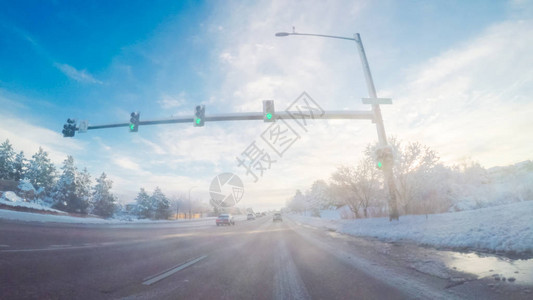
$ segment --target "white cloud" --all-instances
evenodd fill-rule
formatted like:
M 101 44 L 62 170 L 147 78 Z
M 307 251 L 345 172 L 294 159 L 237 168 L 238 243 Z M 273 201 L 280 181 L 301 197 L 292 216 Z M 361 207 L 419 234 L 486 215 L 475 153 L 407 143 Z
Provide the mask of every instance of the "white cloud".
M 69 155 L 74 151 L 78 151 L 84 148 L 84 143 L 73 139 L 64 138 L 59 131 L 53 131 L 30 123 L 26 120 L 7 115 L 0 112 L 0 118 L 2 121 L 2 126 L 0 126 L 0 139 L 3 141 L 8 138 L 16 152 L 23 151 L 26 158 L 31 159 L 31 156 L 38 151 L 39 147 L 41 147 L 48 152 L 50 159 L 56 164 L 60 164 Z
M 62 64 L 57 62 L 53 65 L 68 77 L 74 80 L 82 83 L 103 84 L 103 82 L 95 78 L 89 73 L 85 70 L 78 70 L 75 68 L 67 64 Z
M 531 159 L 530 155 L 533 151 L 529 130 L 533 125 L 530 117 L 533 113 L 533 104 L 530 100 L 530 96 L 533 91 L 533 58 L 529 54 L 533 52 L 533 38 L 530 33 L 533 29 L 533 21 L 511 21 L 493 25 L 478 37 L 410 70 L 413 75 L 406 82 L 390 93 L 399 95 L 393 106 L 385 108 L 384 114 L 390 128 L 394 128 L 395 133 L 409 139 L 422 141 L 438 151 L 444 160 L 450 163 L 455 163 L 467 156 L 479 161 L 486 167 L 511 164 L 522 160 Z
M 296 31 L 351 36 L 354 29 L 364 28 L 363 39 L 369 40 L 367 51 L 372 69 L 407 75 L 381 89 L 379 72 L 374 73 L 379 96 L 393 98 L 394 105 L 382 107 L 387 133 L 404 140 L 419 141 L 435 149 L 447 163 L 453 163 L 468 156 L 488 167 L 531 158 L 533 151 L 529 130 L 532 126 L 533 62 L 533 27 L 530 21 L 510 21 L 493 25 L 474 38 L 435 51 L 441 54 L 412 66 L 400 64 L 402 53 L 385 49 L 378 29 L 358 21 L 362 8 L 374 2 L 346 1 L 304 3 L 275 0 L 250 3 L 234 2 L 222 6 L 201 29 L 210 41 L 215 83 L 205 88 L 208 112 L 261 111 L 261 100 L 274 98 L 277 110 L 283 110 L 305 90 L 326 110 L 367 110 L 359 99 L 368 95 L 356 47 L 352 42 L 308 37 L 273 37 L 276 31 L 290 31 L 295 24 Z M 130 139 L 138 148 L 139 157 L 110 154 L 120 150 L 113 143 L 101 144 L 110 162 L 120 167 L 108 170 L 118 192 L 137 190 L 142 186 L 151 190 L 158 185 L 168 194 L 199 186 L 196 196 L 208 198 L 207 189 L 212 176 L 222 172 L 235 172 L 245 181 L 245 205 L 274 207 L 283 205 L 296 189 L 306 190 L 314 180 L 328 178 L 338 165 L 357 163 L 365 146 L 377 140 L 375 125 L 368 121 L 352 120 L 318 121 L 312 121 L 307 133 L 299 132 L 303 137 L 268 169 L 257 184 L 236 163 L 235 158 L 254 140 L 260 141 L 260 135 L 269 125 L 257 122 L 206 123 L 205 128 L 194 128 L 190 125 L 179 129 L 163 127 L 150 136 L 147 130 Z M 191 103 L 184 91 L 177 94 L 162 94 L 157 104 L 164 110 L 180 108 Z M 103 83 L 84 71 L 79 71 L 68 65 L 56 64 L 57 68 L 75 80 L 90 83 Z M 376 52 L 387 62 L 372 60 Z M 147 46 L 143 53 L 148 57 L 154 57 Z M 62 143 L 80 144 L 71 140 L 59 138 Z M 385 14 L 376 17 L 386 21 L 392 18 Z M 121 118 L 129 112 L 116 112 Z M 158 57 L 157 63 L 162 63 L 164 56 Z M 239 17 L 228 18 L 228 14 Z M 378 21 L 377 28 L 383 28 Z
M 99 136 L 94 136 L 92 139 L 96 141 L 101 149 L 103 149 L 107 151 L 111 151 L 112 149 L 109 145 L 105 144 Z
M 131 159 L 123 156 L 119 156 L 121 157 L 114 157 L 112 160 L 113 163 L 118 166 L 124 169 L 136 171 L 140 171 L 141 169 L 139 165 Z
M 146 146 L 151 150 L 150 152 L 157 155 L 164 155 L 169 154 L 161 146 L 147 139 L 137 136 L 134 141 L 137 142 L 138 142 Z
M 222 61 L 231 63 L 234 59 L 234 58 L 231 54 L 227 52 L 224 52 L 220 54 L 219 57 L 221 60 Z
M 441 49 L 441 54 L 410 67 L 398 63 L 385 66 L 370 60 L 371 66 L 402 74 L 409 74 L 383 90 L 378 90 L 378 96 L 393 98 L 394 105 L 382 106 L 387 132 L 403 140 L 420 141 L 435 149 L 447 163 L 455 163 L 467 156 L 479 161 L 487 167 L 529 159 L 533 150 L 528 128 L 533 126 L 528 116 L 533 115 L 533 102 L 529 101 L 533 85 L 533 55 L 533 40 L 531 21 L 509 21 L 491 26 L 479 35 L 447 49 Z M 240 13 L 239 21 L 231 19 L 224 23 L 224 35 L 214 41 L 215 56 L 223 79 L 213 93 L 212 105 L 217 105 L 233 111 L 259 111 L 262 99 L 276 99 L 276 110 L 283 110 L 303 91 L 307 91 L 325 110 L 367 110 L 367 106 L 360 104 L 360 98 L 367 96 L 366 86 L 355 47 L 351 42 L 330 40 L 310 37 L 273 37 L 276 31 L 290 31 L 291 25 L 296 25 L 296 32 L 304 32 L 343 35 L 343 28 L 356 28 L 358 16 L 366 3 L 338 2 L 315 2 L 302 8 L 301 3 L 287 3 L 283 1 L 263 1 L 250 6 L 237 3 L 226 9 Z M 259 195 L 268 187 L 278 190 L 307 189 L 315 179 L 327 179 L 336 166 L 345 163 L 357 163 L 365 146 L 377 140 L 375 125 L 364 121 L 315 121 L 320 124 L 306 134 L 265 176 L 259 183 L 250 187 L 250 194 Z M 248 139 L 258 136 L 262 131 L 258 128 L 256 133 L 235 137 L 235 144 L 244 145 Z M 399 61 L 401 53 L 391 51 L 385 59 L 389 62 Z M 240 145 L 222 150 L 227 153 L 244 150 Z M 282 205 L 286 199 L 279 195 L 270 200 Z M 379 32 L 368 30 L 363 36 L 379 36 Z M 225 14 L 223 10 L 213 21 L 218 24 Z M 210 154 L 213 163 L 222 157 Z M 351 13 L 351 18 L 338 18 L 347 12 Z M 256 201 L 267 201 L 268 197 L 257 197 Z M 367 50 L 367 55 L 371 58 L 374 52 Z M 377 42 L 378 53 L 384 55 Z M 397 65 L 407 69 L 397 70 Z M 352 36 L 350 31 L 344 36 Z
M 186 95 L 185 92 L 180 92 L 178 95 L 174 96 L 166 95 L 166 94 L 162 96 L 162 99 L 158 101 L 158 104 L 164 109 L 175 108 L 180 107 L 186 103 L 187 103 Z

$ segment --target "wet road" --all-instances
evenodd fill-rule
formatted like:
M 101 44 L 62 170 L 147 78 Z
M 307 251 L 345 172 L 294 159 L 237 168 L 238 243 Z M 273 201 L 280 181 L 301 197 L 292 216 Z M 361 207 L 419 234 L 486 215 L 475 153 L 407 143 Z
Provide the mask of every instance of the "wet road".
M 76 225 L 0 222 L 0 293 L 2 299 L 262 299 L 460 299 L 468 298 L 526 299 L 532 294 L 524 294 L 517 290 L 493 290 L 485 282 L 478 280 L 464 280 L 457 285 L 449 278 L 441 277 L 422 272 L 394 253 L 402 253 L 402 246 L 355 238 L 301 225 L 286 218 L 281 222 L 273 223 L 271 217 L 263 217 L 253 221 L 237 221 L 236 226 L 216 227 L 213 222 L 149 224 L 120 226 L 98 225 Z

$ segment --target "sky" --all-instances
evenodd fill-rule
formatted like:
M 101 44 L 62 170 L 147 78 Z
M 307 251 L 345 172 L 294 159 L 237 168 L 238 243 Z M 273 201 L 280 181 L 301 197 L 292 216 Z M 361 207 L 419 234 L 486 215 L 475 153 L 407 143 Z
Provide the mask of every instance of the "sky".
M 167 196 L 191 196 L 192 201 L 208 202 L 210 182 L 219 174 L 229 172 L 241 177 L 244 185 L 244 196 L 239 205 L 259 210 L 280 208 L 297 190 L 307 190 L 315 180 L 328 180 L 338 166 L 357 164 L 366 145 L 377 142 L 376 126 L 367 120 L 312 120 L 306 127 L 290 124 L 299 137 L 281 156 L 273 152 L 261 137 L 271 124 L 260 121 L 206 122 L 204 127 L 183 124 L 140 126 L 138 133 L 129 133 L 127 127 L 93 130 L 66 139 L 60 133 L 67 118 L 88 120 L 90 125 L 128 122 L 130 113 L 139 110 L 141 121 L 192 115 L 195 105 L 206 105 L 206 114 L 262 111 L 262 100 L 274 99 L 277 112 L 285 110 L 305 92 L 324 110 L 370 110 L 360 99 L 369 97 L 356 45 L 353 41 L 301 36 L 274 37 L 280 31 L 353 37 L 356 32 L 361 35 L 378 96 L 393 98 L 393 105 L 381 105 L 386 133 L 406 142 L 417 141 L 436 151 L 444 164 L 451 165 L 474 161 L 487 168 L 508 165 L 532 159 L 533 143 L 531 132 L 533 125 L 533 2 L 526 0 L 498 1 L 182 1 L 57 1 L 2 1 L 0 21 L 0 140 L 9 139 L 16 151 L 23 151 L 28 159 L 42 146 L 59 167 L 67 155 L 73 155 L 78 169 L 87 168 L 95 178 L 104 172 L 114 181 L 113 190 L 124 204 L 133 200 L 142 186 L 150 192 L 158 185 Z M 271 156 L 271 165 L 255 178 L 238 162 L 253 145 Z

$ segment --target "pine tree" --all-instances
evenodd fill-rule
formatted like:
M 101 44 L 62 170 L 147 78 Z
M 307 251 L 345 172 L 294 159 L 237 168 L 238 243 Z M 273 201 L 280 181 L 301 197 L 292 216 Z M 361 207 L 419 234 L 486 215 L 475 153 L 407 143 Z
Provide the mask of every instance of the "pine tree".
M 102 173 L 100 177 L 96 179 L 96 185 L 93 189 L 92 205 L 94 207 L 92 212 L 97 215 L 102 217 L 107 218 L 111 217 L 114 213 L 115 209 L 115 205 L 116 199 L 114 195 L 109 192 L 112 186 L 112 181 L 108 179 L 106 174 Z
M 163 193 L 159 187 L 156 187 L 151 197 L 152 210 L 155 212 L 155 218 L 158 219 L 168 219 L 168 218 L 170 214 L 169 207 L 170 209 L 170 204 L 167 198 Z
M 51 162 L 46 151 L 45 151 L 40 147 L 38 152 L 32 156 L 32 160 L 30 161 L 26 175 L 32 185 L 40 192 L 44 192 L 45 195 L 51 195 L 52 190 L 56 179 L 56 171 L 54 166 Z
M 22 180 L 25 176 L 25 172 L 27 171 L 28 164 L 23 152 L 23 150 L 16 155 L 13 165 L 13 179 L 17 181 L 18 181 Z
M 154 212 L 152 209 L 151 201 L 151 197 L 147 194 L 144 188 L 141 188 L 139 193 L 135 199 L 137 204 L 135 211 L 138 217 L 143 218 L 153 218 L 154 214 Z
M 7 138 L 6 141 L 0 145 L 0 179 L 8 180 L 13 179 L 14 168 L 13 166 L 15 158 L 15 154 L 14 149 Z
M 66 160 L 63 163 L 62 169 L 63 171 L 61 176 L 54 189 L 53 196 L 55 202 L 53 207 L 64 211 L 84 214 L 87 213 L 88 202 L 79 195 L 79 191 L 77 175 L 78 174 L 77 169 L 74 164 L 74 160 L 72 156 L 68 156 Z
M 78 172 L 76 178 L 76 193 L 79 198 L 81 203 L 86 209 L 85 213 L 93 209 L 91 206 L 90 197 L 91 199 L 91 188 L 92 190 L 90 174 L 85 167 L 82 172 Z

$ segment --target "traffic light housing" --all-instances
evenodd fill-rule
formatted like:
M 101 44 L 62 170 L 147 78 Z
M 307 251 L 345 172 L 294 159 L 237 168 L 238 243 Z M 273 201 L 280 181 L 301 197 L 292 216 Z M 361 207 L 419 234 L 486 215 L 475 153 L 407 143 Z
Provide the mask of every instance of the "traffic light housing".
M 376 167 L 381 170 L 383 170 L 386 168 L 392 167 L 394 158 L 393 155 L 392 147 L 390 146 L 384 146 L 386 147 L 382 147 L 376 148 L 375 152 L 376 160 Z
M 129 127 L 129 131 L 132 132 L 138 132 L 139 122 L 140 117 L 140 113 L 138 112 L 132 112 L 131 114 Z
M 194 127 L 200 127 L 204 126 L 205 116 L 205 105 L 198 105 L 195 107 L 194 116 L 194 124 L 193 122 Z
M 74 137 L 76 129 L 76 120 L 68 118 L 66 124 L 64 124 L 64 127 L 62 131 L 64 137 Z
M 263 100 L 263 114 L 264 122 L 275 122 L 275 117 L 274 100 Z

